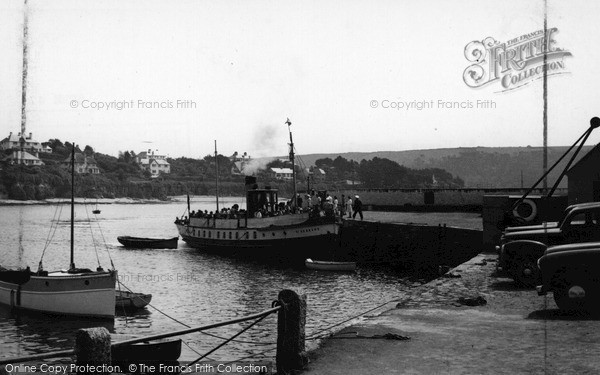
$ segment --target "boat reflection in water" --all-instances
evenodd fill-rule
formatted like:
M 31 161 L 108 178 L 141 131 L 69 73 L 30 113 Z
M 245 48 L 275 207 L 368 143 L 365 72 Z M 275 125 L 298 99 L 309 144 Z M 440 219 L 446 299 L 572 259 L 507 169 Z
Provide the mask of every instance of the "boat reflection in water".
M 25 310 L 15 310 L 7 306 L 0 305 L 0 329 L 2 333 L 2 356 L 7 358 L 19 356 L 26 354 L 35 354 L 53 351 L 73 349 L 75 342 L 75 334 L 79 328 L 105 327 L 109 332 L 114 333 L 114 320 L 92 320 L 84 318 L 61 316 L 57 325 L 57 319 L 49 319 L 49 315 Z

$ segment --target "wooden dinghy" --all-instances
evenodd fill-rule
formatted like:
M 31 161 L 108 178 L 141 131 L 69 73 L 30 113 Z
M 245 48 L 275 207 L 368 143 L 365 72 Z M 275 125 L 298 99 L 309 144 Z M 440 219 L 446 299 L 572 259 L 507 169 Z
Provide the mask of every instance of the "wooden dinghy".
M 114 363 L 144 363 L 148 362 L 165 363 L 176 361 L 180 357 L 182 340 L 180 339 L 173 340 L 166 340 L 149 343 L 148 342 L 128 345 L 116 345 L 111 347 L 111 358 Z
M 115 306 L 118 310 L 119 308 L 132 309 L 138 309 L 142 308 L 146 306 L 151 302 L 152 296 L 151 294 L 136 293 L 128 291 L 117 291 L 115 292 L 116 296 L 116 302 Z
M 356 267 L 356 262 L 347 262 L 325 261 L 316 261 L 309 258 L 305 260 L 305 266 L 309 269 L 315 270 L 334 271 L 355 271 Z
M 168 238 L 167 239 L 161 238 L 146 238 L 127 236 L 119 236 L 117 239 L 122 245 L 128 248 L 134 248 L 145 249 L 149 248 L 156 249 L 176 249 L 178 246 L 178 237 Z

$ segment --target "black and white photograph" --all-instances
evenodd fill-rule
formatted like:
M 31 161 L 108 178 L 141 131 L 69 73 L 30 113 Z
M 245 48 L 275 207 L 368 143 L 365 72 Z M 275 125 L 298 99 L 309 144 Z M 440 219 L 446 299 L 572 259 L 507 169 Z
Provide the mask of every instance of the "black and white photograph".
M 307 1 L 271 0 L 1 0 L 0 11 L 0 374 L 326 374 L 600 374 L 600 129 L 600 48 L 600 3 L 593 1 L 539 0 Z

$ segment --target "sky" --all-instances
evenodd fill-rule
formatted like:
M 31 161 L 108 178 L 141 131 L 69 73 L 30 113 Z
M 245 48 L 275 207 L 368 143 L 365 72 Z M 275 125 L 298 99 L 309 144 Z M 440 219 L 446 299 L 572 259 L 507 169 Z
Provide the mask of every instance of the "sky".
M 500 45 L 544 29 L 544 1 L 436 0 L 411 1 L 383 0 L 309 1 L 95 0 L 27 0 L 2 0 L 0 10 L 0 138 L 20 131 L 24 14 L 28 19 L 28 71 L 26 85 L 26 128 L 39 142 L 53 138 L 93 146 L 97 151 L 117 156 L 118 151 L 151 149 L 172 157 L 202 157 L 213 152 L 216 139 L 221 154 L 247 153 L 254 157 L 288 154 L 286 118 L 290 118 L 296 149 L 299 154 L 385 151 L 480 146 L 541 146 L 543 142 L 543 80 L 539 74 L 519 81 L 523 86 L 505 91 L 499 79 L 477 88 L 468 86 L 462 76 L 468 67 L 479 62 L 466 60 L 466 45 L 491 37 Z M 571 53 L 555 59 L 548 81 L 548 145 L 570 145 L 585 131 L 592 116 L 600 116 L 599 84 L 600 2 L 547 0 L 547 29 L 553 29 L 551 50 Z M 487 70 L 493 57 L 489 53 L 480 66 Z M 512 61 L 504 73 L 519 74 Z M 600 143 L 600 135 L 592 134 L 588 143 Z

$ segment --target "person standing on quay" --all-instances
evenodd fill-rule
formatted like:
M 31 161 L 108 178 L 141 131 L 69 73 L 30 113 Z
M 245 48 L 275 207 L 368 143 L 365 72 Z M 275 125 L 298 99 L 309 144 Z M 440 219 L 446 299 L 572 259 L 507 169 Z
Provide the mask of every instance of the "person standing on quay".
M 346 210 L 348 213 L 348 218 L 351 218 L 352 216 L 352 210 L 353 204 L 352 200 L 350 196 L 348 196 L 348 198 L 346 202 L 345 201 L 346 206 Z
M 360 196 L 356 195 L 355 198 L 353 210 L 354 210 L 353 216 L 353 220 L 356 217 L 357 213 L 361 215 L 360 216 L 361 220 L 363 220 L 362 206 L 362 202 L 359 197 Z
M 339 213 L 339 202 L 337 196 L 334 196 L 333 201 L 334 215 L 337 217 Z

